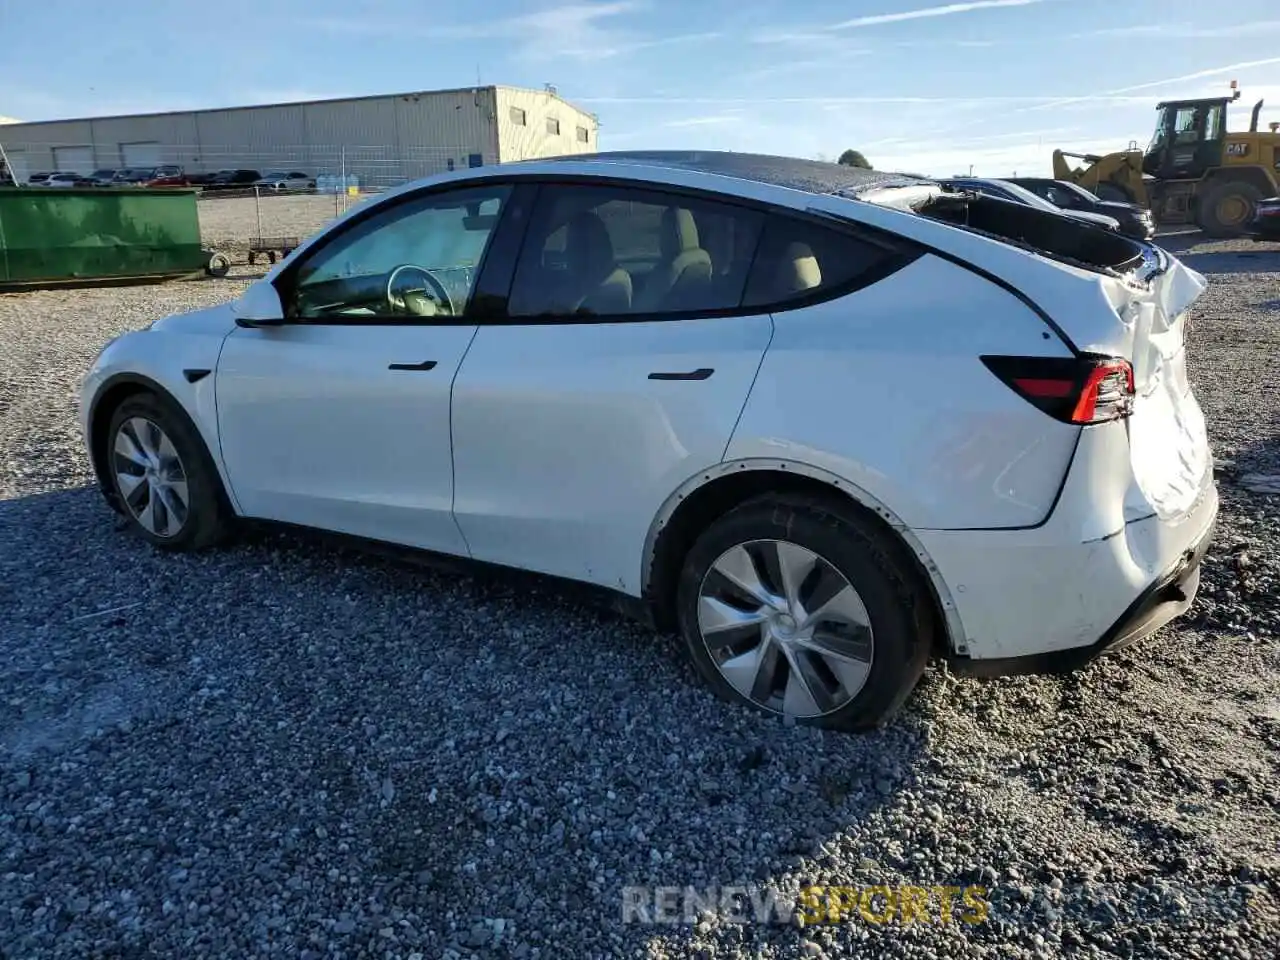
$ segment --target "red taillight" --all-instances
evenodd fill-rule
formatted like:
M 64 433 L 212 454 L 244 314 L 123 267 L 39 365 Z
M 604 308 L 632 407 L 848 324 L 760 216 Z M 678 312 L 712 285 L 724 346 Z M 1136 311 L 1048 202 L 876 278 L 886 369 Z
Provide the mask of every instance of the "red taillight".
M 1074 358 L 1057 358 L 982 356 L 983 363 L 1009 387 L 1050 416 L 1067 423 L 1084 425 L 1101 423 L 1126 417 L 1131 411 L 1135 389 L 1132 365 L 1123 359 L 1093 355 L 1082 355 Z

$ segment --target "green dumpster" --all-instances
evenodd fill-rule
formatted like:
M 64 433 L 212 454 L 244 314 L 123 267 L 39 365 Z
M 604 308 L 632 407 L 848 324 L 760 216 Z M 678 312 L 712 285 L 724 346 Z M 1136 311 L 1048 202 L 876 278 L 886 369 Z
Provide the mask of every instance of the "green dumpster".
M 211 254 L 201 244 L 195 190 L 177 189 L 22 188 L 0 188 L 0 286 L 83 281 L 177 277 L 209 269 Z

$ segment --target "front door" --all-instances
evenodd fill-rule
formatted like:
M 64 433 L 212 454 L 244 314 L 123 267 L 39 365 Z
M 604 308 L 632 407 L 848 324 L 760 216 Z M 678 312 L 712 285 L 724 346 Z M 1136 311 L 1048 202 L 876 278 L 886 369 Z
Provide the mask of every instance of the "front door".
M 406 198 L 349 224 L 327 242 L 309 250 L 277 280 L 287 320 L 282 326 L 235 330 L 225 343 L 218 365 L 216 390 L 222 453 L 235 496 L 247 515 L 462 555 L 467 549 L 452 517 L 453 491 L 449 412 L 451 383 L 477 329 L 468 314 L 475 279 L 510 188 L 495 185 L 454 189 Z
M 637 187 L 542 185 L 517 265 L 504 321 L 482 324 L 457 376 L 453 397 L 455 516 L 475 558 L 637 592 L 648 527 L 668 496 L 689 476 L 720 463 L 772 334 L 769 314 L 738 311 L 762 220 L 756 210 Z

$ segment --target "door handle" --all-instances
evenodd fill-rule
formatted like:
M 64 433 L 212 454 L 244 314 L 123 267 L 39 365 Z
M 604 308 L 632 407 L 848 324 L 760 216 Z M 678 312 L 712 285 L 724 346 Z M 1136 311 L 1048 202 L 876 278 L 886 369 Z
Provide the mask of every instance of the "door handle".
M 429 360 L 418 363 L 391 363 L 387 369 L 397 371 L 429 371 L 437 366 L 437 361 Z
M 714 368 L 700 368 L 695 370 L 686 372 L 652 372 L 648 375 L 648 379 L 652 380 L 675 381 L 699 381 L 708 379 L 714 372 Z

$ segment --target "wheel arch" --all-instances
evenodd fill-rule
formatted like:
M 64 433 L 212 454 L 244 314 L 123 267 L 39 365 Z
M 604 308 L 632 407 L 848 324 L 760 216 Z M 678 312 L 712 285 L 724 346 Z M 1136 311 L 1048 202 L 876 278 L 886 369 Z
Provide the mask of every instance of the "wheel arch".
M 1230 183 L 1243 183 L 1262 191 L 1265 196 L 1269 196 L 1280 187 L 1269 175 L 1267 170 L 1261 165 L 1220 166 L 1206 175 L 1197 192 L 1197 197 L 1206 190 Z
M 891 509 L 865 490 L 824 469 L 785 459 L 747 459 L 721 463 L 686 480 L 667 500 L 654 519 L 645 542 L 642 570 L 642 593 L 660 629 L 674 629 L 674 591 L 683 559 L 701 531 L 716 519 L 750 499 L 769 493 L 810 495 L 857 514 L 885 534 L 891 543 L 896 544 L 904 561 L 914 569 L 932 602 L 935 652 L 945 654 L 963 644 L 965 635 L 956 605 L 938 569 L 911 530 Z
M 107 469 L 107 434 L 113 413 L 123 403 L 132 397 L 142 394 L 151 394 L 171 406 L 178 415 L 184 418 L 195 436 L 204 446 L 204 454 L 209 458 L 218 481 L 218 494 L 226 509 L 233 515 L 237 512 L 230 498 L 227 483 L 220 464 L 203 432 L 182 401 L 161 383 L 143 374 L 132 372 L 121 372 L 106 379 L 94 395 L 86 418 L 88 447 L 92 469 L 100 490 L 112 509 L 123 515 L 123 507 L 119 503 Z

